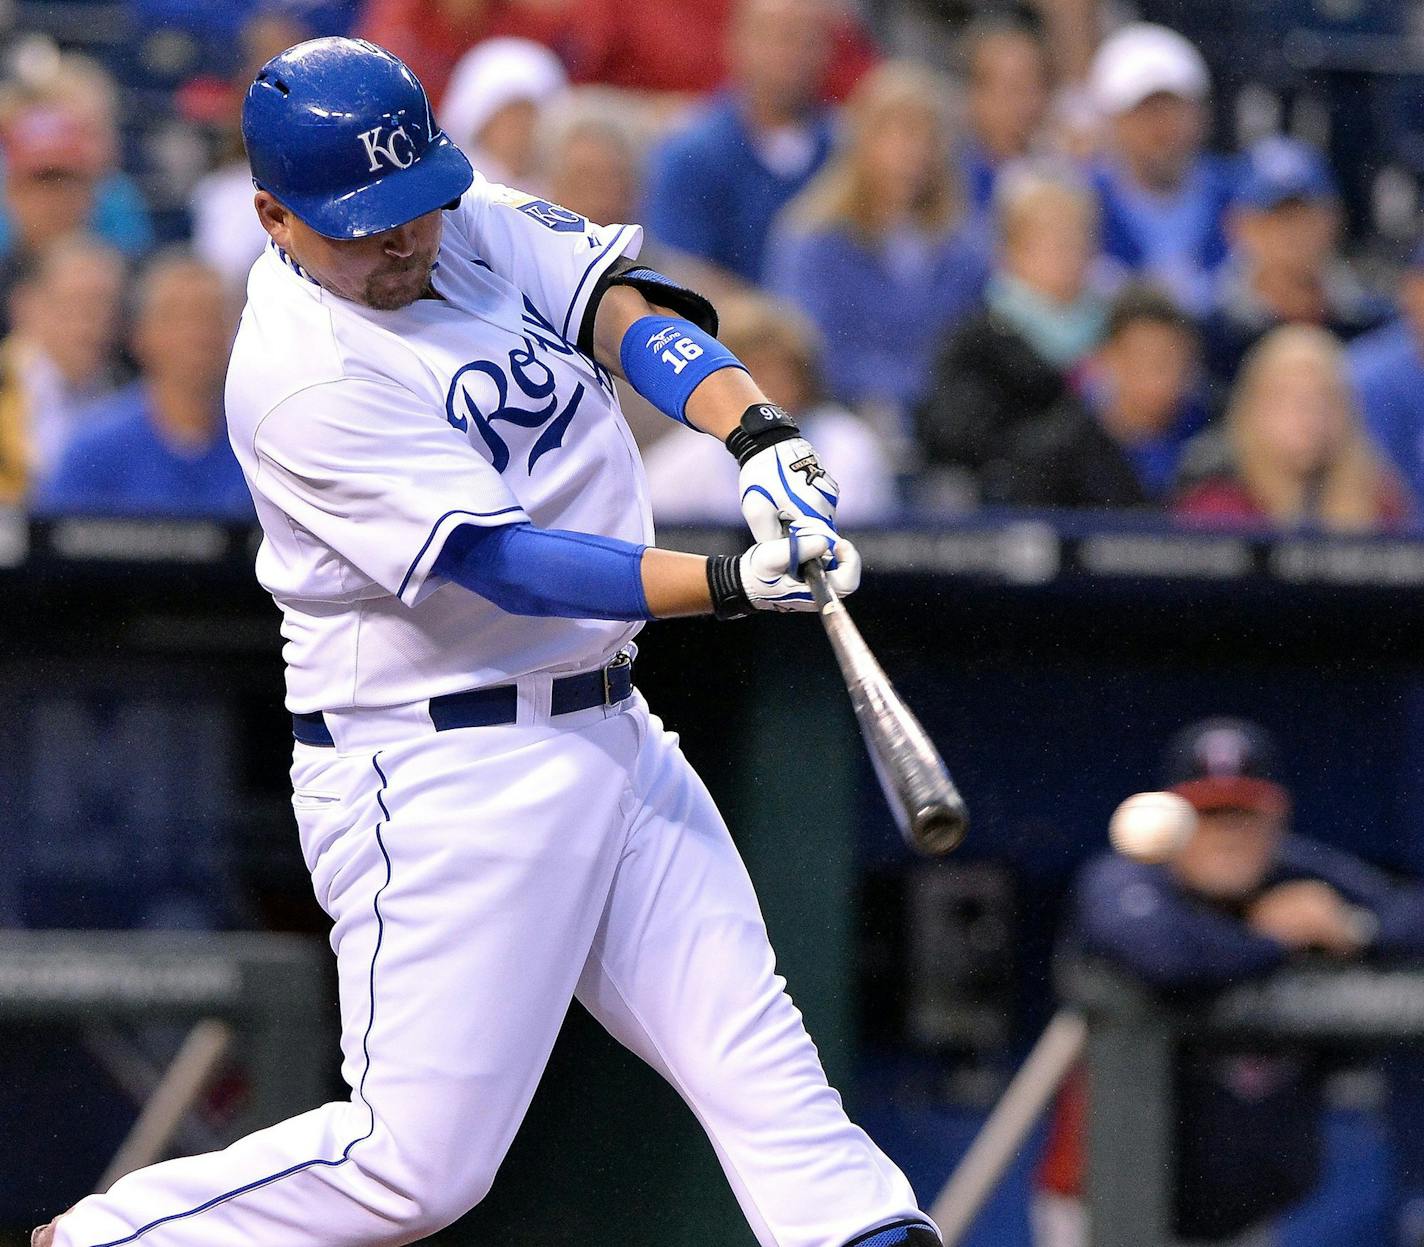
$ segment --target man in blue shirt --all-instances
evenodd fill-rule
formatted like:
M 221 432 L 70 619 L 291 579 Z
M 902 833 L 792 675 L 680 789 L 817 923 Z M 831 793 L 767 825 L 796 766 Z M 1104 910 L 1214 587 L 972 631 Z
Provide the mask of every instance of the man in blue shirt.
M 1273 328 L 1283 324 L 1318 324 L 1347 341 L 1378 325 L 1388 315 L 1388 304 L 1360 282 L 1338 251 L 1342 216 L 1337 187 L 1323 155 L 1307 144 L 1279 135 L 1256 142 L 1244 155 L 1237 197 L 1228 222 L 1233 251 L 1218 274 L 1211 312 L 1204 325 L 1208 371 L 1223 388 L 1230 386 L 1250 349 Z
M 971 30 L 967 42 L 967 127 L 956 152 L 961 174 L 972 210 L 986 216 L 992 211 L 994 192 L 1001 171 L 1015 161 L 1031 157 L 1042 138 L 1050 103 L 1051 76 L 1047 49 L 1035 29 L 1017 20 L 986 20 Z
M 1210 298 L 1210 276 L 1227 255 L 1224 218 L 1232 197 L 1233 175 L 1227 163 L 1203 150 L 1207 124 L 1206 100 L 1210 85 L 1206 64 L 1192 43 L 1166 27 L 1140 23 L 1125 27 L 1104 42 L 1094 61 L 1090 85 L 1094 102 L 1106 121 L 1109 142 L 1093 174 L 1101 202 L 1104 250 L 1126 269 L 1154 278 L 1189 312 L 1203 312 Z
M 215 270 L 185 253 L 170 253 L 157 258 L 139 280 L 133 346 L 141 378 L 133 385 L 90 407 L 36 506 L 41 513 L 247 520 L 253 515 L 248 489 L 226 439 L 222 410 L 223 385 L 235 318 L 222 279 Z
M 1424 507 L 1424 243 L 1419 244 L 1400 278 L 1397 296 L 1399 315 L 1386 325 L 1356 340 L 1349 349 L 1350 365 L 1365 421 L 1374 439 L 1399 472 L 1418 504 Z
M 830 49 L 830 26 L 826 0 L 742 0 L 731 29 L 729 54 L 733 83 L 680 131 L 668 138 L 651 158 L 645 222 L 660 242 L 714 264 L 753 284 L 761 277 L 767 232 L 776 213 L 805 186 L 825 161 L 832 147 L 831 115 L 816 101 Z

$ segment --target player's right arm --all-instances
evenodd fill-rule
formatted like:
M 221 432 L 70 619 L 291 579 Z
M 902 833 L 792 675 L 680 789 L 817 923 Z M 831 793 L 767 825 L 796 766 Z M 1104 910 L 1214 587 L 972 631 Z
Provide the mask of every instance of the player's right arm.
M 820 521 L 801 518 L 790 523 L 786 536 L 755 545 L 740 556 L 700 556 L 591 535 L 516 523 L 493 528 L 471 525 L 457 528 L 446 541 L 432 572 L 438 577 L 460 585 L 516 615 L 645 620 L 713 613 L 724 620 L 744 616 L 755 610 L 797 611 L 815 608 L 799 570 L 807 562 L 824 558 L 829 563 L 828 578 L 841 594 L 853 592 L 859 581 L 859 559 L 852 545 Z
M 853 546 L 819 520 L 798 516 L 787 535 L 760 543 L 739 557 L 680 554 L 598 535 L 536 528 L 503 479 L 457 430 L 399 385 L 371 379 L 346 378 L 304 389 L 280 403 L 261 420 L 253 435 L 253 490 L 370 581 L 412 607 L 446 582 L 462 586 L 512 614 L 635 620 L 710 613 L 729 619 L 757 610 L 810 610 L 810 594 L 795 572 L 811 558 L 827 559 L 829 579 L 844 594 L 856 589 L 860 563 Z M 335 592 L 361 592 L 363 587 L 340 568 L 333 570 Z

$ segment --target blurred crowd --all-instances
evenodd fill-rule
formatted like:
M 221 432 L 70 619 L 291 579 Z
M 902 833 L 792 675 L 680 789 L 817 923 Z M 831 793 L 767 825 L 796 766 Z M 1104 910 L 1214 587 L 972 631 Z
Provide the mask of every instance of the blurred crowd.
M 644 223 L 646 260 L 709 294 L 722 312 L 723 335 L 772 397 L 799 416 L 842 486 L 847 524 L 943 517 L 986 506 L 1157 511 L 1185 524 L 1408 531 L 1424 516 L 1424 243 L 1413 250 L 1412 176 L 1373 135 L 1340 160 L 1346 116 L 1321 80 L 1275 73 L 1253 81 L 1190 16 L 1232 5 L 983 0 L 668 0 L 653 7 L 603 0 L 269 0 L 243 5 L 126 0 L 123 37 L 70 22 L 9 33 L 0 87 L 0 501 L 43 513 L 248 517 L 251 508 L 222 430 L 222 377 L 248 268 L 264 246 L 236 121 L 254 69 L 281 48 L 316 33 L 360 33 L 402 55 L 429 88 L 441 123 L 482 172 L 596 220 Z M 671 523 L 737 519 L 729 458 L 627 394 L 624 407 L 645 450 L 656 516 Z

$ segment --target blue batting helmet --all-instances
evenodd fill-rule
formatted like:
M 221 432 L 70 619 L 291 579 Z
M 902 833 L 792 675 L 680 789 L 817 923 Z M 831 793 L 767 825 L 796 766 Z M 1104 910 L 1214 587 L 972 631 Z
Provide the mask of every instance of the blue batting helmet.
M 241 128 L 255 182 L 317 232 L 330 238 L 355 239 L 390 229 L 457 201 L 474 180 L 470 162 L 436 124 L 425 90 L 406 65 L 386 50 L 364 40 L 332 37 L 301 42 L 276 56 L 260 70 L 245 97 Z

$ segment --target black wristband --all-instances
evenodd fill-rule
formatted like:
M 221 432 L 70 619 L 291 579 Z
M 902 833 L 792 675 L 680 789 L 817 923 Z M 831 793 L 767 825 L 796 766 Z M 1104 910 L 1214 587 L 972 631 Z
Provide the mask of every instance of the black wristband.
M 724 441 L 728 449 L 741 467 L 756 453 L 770 446 L 800 436 L 799 427 L 793 418 L 782 408 L 773 404 L 757 404 L 750 407 L 743 413 L 738 427 Z
M 752 613 L 753 607 L 744 589 L 741 572 L 739 556 L 714 555 L 707 558 L 707 578 L 715 617 L 720 620 L 730 620 L 742 618 Z

